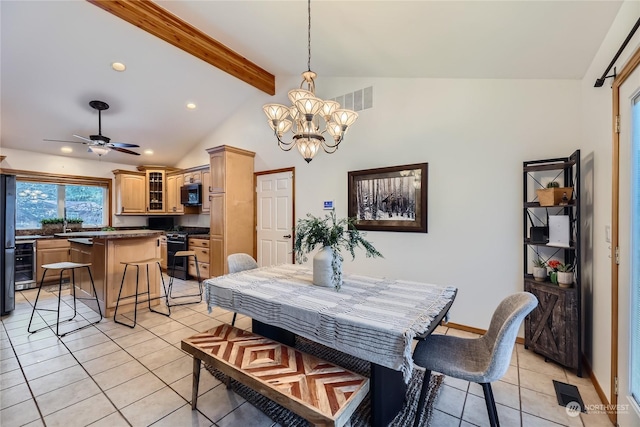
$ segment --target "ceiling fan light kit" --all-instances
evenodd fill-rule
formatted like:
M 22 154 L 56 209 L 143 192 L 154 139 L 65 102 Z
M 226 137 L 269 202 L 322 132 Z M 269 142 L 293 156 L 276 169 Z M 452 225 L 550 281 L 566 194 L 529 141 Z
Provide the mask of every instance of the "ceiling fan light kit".
M 265 104 L 262 109 L 268 118 L 268 123 L 277 139 L 278 145 L 283 151 L 290 151 L 295 145 L 308 164 L 321 148 L 327 153 L 334 153 L 343 139 L 346 132 L 356 120 L 358 116 L 355 111 L 340 108 L 340 104 L 334 101 L 325 101 L 315 96 L 315 79 L 318 75 L 310 69 L 311 55 L 311 11 L 310 0 L 308 0 L 308 70 L 302 73 L 303 80 L 299 89 L 295 89 L 288 92 L 288 97 L 293 106 L 287 106 L 280 104 Z M 283 141 L 283 135 L 290 130 L 293 134 L 292 140 L 288 142 Z M 327 142 L 324 137 L 325 132 L 330 136 L 331 142 Z M 321 131 L 321 120 L 325 126 Z
M 61 140 L 45 139 L 45 141 L 81 143 L 88 146 L 88 152 L 95 153 L 100 157 L 107 154 L 112 150 L 134 155 L 141 155 L 126 148 L 132 148 L 139 147 L 139 145 L 119 142 L 111 142 L 111 139 L 101 134 L 101 112 L 108 109 L 109 105 L 105 102 L 97 100 L 93 100 L 88 103 L 92 108 L 98 111 L 98 135 L 91 135 L 87 138 L 79 135 L 72 135 L 75 137 L 83 141 L 65 141 Z

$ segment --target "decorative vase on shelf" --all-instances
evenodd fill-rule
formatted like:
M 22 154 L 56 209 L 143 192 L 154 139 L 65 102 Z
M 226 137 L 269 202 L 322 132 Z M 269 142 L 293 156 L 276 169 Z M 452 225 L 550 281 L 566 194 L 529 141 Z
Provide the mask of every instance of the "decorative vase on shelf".
M 563 272 L 559 271 L 558 273 L 557 271 L 557 277 L 558 285 L 563 288 L 568 288 L 572 286 L 573 282 L 573 272 Z
M 558 282 L 557 275 L 558 277 L 558 272 L 554 271 L 551 271 L 549 274 L 550 279 L 553 284 L 558 284 Z
M 533 276 L 535 281 L 537 281 L 541 282 L 546 281 L 548 274 L 546 267 L 535 267 L 534 265 L 533 270 Z
M 342 264 L 339 255 L 335 253 L 334 249 L 329 246 L 325 246 L 317 252 L 313 259 L 313 283 L 318 286 L 329 287 L 335 287 L 333 278 L 334 276 L 334 263 L 338 271 L 339 275 L 341 278 Z

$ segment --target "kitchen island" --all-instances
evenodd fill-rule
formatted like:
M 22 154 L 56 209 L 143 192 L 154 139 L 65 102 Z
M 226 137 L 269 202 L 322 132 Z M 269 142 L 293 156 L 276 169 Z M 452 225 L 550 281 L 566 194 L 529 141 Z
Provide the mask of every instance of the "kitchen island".
M 95 231 L 60 233 L 56 237 L 69 239 L 70 245 L 70 258 L 71 262 L 91 263 L 91 270 L 102 311 L 106 317 L 112 317 L 115 309 L 124 270 L 123 262 L 128 262 L 161 257 L 160 248 L 160 238 L 163 232 L 152 230 L 123 230 L 119 231 Z M 149 277 L 151 298 L 156 298 L 162 296 L 160 273 L 156 265 L 150 265 L 149 270 Z M 76 292 L 83 297 L 93 296 L 88 273 L 76 275 Z M 128 272 L 122 292 L 123 296 L 135 294 L 136 276 L 134 272 Z M 121 299 L 118 311 L 123 313 L 134 310 L 134 296 Z M 139 280 L 139 293 L 146 289 L 146 269 L 141 268 Z M 161 299 L 155 299 L 151 305 L 156 305 L 160 303 Z M 147 300 L 143 297 L 139 302 Z

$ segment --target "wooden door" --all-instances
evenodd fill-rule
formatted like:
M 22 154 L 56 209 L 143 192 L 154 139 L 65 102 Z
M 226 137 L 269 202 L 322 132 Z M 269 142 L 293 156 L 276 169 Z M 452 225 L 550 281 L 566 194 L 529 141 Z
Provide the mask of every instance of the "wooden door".
M 118 203 L 117 210 L 118 213 L 145 213 L 145 176 L 141 174 L 122 174 L 118 176 L 119 185 L 116 187 Z
M 202 213 L 210 213 L 211 199 L 210 195 L 211 187 L 211 174 L 209 169 L 202 171 L 202 188 L 203 196 L 201 210 Z
M 210 178 L 211 192 L 225 192 L 225 151 L 220 151 L 210 155 Z
M 176 184 L 177 179 L 177 175 L 166 176 L 167 196 L 167 212 L 171 213 L 175 213 L 177 210 L 177 206 L 180 202 L 179 195 L 179 189 Z

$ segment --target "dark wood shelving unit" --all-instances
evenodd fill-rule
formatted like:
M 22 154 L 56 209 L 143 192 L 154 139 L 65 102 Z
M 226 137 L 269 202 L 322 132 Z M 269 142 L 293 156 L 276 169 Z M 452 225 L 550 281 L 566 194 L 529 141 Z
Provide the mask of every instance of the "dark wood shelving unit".
M 543 159 L 523 162 L 523 286 L 525 291 L 530 292 L 538 298 L 539 306 L 525 318 L 525 347 L 551 360 L 571 369 L 575 369 L 578 376 L 582 376 L 582 354 L 583 320 L 581 305 L 581 265 L 580 200 L 580 150 L 576 150 L 571 156 L 563 158 Z M 544 282 L 535 281 L 530 273 L 535 257 L 539 257 L 546 261 L 553 258 L 574 265 L 574 285 L 569 288 L 563 288 L 548 280 Z M 569 216 L 570 247 L 561 247 L 549 245 L 545 242 L 531 242 L 531 227 L 548 227 L 548 214 Z M 546 181 L 555 180 L 563 186 L 573 188 L 573 196 L 567 205 L 540 206 L 535 190 L 545 188 Z M 540 214 L 540 209 L 546 209 L 545 215 Z

